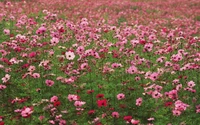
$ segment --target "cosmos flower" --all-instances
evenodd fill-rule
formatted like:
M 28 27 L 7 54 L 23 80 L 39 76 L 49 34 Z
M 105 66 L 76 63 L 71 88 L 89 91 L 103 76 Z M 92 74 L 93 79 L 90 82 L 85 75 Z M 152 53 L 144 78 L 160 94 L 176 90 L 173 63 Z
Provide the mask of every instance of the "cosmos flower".
M 71 60 L 72 60 L 76 57 L 75 56 L 74 52 L 69 51 L 65 53 L 66 59 Z

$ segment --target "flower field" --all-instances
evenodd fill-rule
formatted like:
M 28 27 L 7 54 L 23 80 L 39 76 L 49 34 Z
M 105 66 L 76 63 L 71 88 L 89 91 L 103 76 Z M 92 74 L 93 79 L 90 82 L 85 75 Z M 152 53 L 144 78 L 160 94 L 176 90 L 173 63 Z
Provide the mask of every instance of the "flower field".
M 200 121 L 200 20 L 200 0 L 98 0 L 28 0 L 24 1 L 18 0 L 5 1 L 1 0 L 0 5 L 0 125 L 199 125 Z

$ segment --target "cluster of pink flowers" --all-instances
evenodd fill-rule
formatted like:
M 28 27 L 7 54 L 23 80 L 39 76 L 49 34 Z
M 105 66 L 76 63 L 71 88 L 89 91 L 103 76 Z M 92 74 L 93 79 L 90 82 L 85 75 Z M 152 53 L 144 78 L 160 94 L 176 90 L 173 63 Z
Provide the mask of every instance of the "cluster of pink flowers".
M 118 0 L 112 1 L 102 0 L 98 1 L 86 0 L 37 0 L 34 2 L 23 1 L 19 2 L 0 2 L 0 25 L 4 26 L 0 30 L 2 32 L 0 42 L 0 96 L 2 99 L 0 112 L 6 112 L 5 119 L 9 122 L 7 115 L 11 119 L 29 118 L 34 115 L 43 124 L 53 124 L 65 125 L 70 124 L 74 125 L 87 123 L 96 125 L 122 123 L 137 125 L 145 123 L 152 125 L 158 121 L 162 115 L 166 115 L 168 120 L 173 117 L 172 121 L 181 115 L 190 111 L 195 110 L 193 115 L 197 115 L 200 111 L 200 106 L 197 98 L 199 89 L 198 85 L 199 81 L 200 58 L 199 17 L 200 8 L 197 9 L 198 1 L 194 0 L 169 0 L 165 1 L 159 0 L 157 2 L 151 1 L 146 2 L 125 0 Z M 0 116 L 0 124 L 4 125 L 3 118 Z M 35 124 L 33 120 L 30 124 Z

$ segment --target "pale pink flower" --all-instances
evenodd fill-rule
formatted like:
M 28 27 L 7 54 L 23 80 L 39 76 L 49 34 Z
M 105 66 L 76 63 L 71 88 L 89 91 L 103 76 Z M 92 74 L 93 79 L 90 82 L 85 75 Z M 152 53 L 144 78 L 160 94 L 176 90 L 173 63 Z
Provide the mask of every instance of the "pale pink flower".
M 36 70 L 36 67 L 34 66 L 30 66 L 28 69 L 29 72 L 32 72 Z
M 125 94 L 121 93 L 117 95 L 117 99 L 120 100 L 124 99 L 125 98 Z
M 137 106 L 141 106 L 142 102 L 143 101 L 141 97 L 137 99 L 136 100 L 136 104 Z
M 79 107 L 83 106 L 86 102 L 80 101 L 75 101 L 74 104 L 74 106 Z
M 173 115 L 178 116 L 182 115 L 181 114 L 181 111 L 177 110 L 173 110 L 172 113 L 173 111 Z
M 34 78 L 40 78 L 40 74 L 38 73 L 33 73 L 32 76 Z
M 3 83 L 5 83 L 9 81 L 11 76 L 12 75 L 6 74 L 5 77 L 2 78 Z
M 138 120 L 133 119 L 132 118 L 131 123 L 135 125 L 139 124 L 140 121 Z
M 51 120 L 49 120 L 49 123 L 54 125 L 55 123 L 55 121 Z
M 187 83 L 188 87 L 192 87 L 191 88 L 195 86 L 195 85 L 194 81 L 190 81 Z
M 72 60 L 76 57 L 75 56 L 74 52 L 69 51 L 65 53 L 66 59 L 71 60 Z
M 50 40 L 50 46 L 54 46 L 58 44 L 59 43 L 59 39 L 54 37 Z
M 76 95 L 70 94 L 68 95 L 68 99 L 71 103 L 71 101 L 75 101 L 78 100 L 78 96 Z
M 10 30 L 8 29 L 4 29 L 4 33 L 7 35 L 10 35 Z

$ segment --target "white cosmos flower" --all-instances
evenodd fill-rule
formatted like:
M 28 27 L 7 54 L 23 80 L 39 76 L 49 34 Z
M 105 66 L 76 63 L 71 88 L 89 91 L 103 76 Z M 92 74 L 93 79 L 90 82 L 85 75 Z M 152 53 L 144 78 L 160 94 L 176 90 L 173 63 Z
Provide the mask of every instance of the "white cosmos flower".
M 66 58 L 69 60 L 73 60 L 75 57 L 75 56 L 74 52 L 69 51 L 65 53 Z

